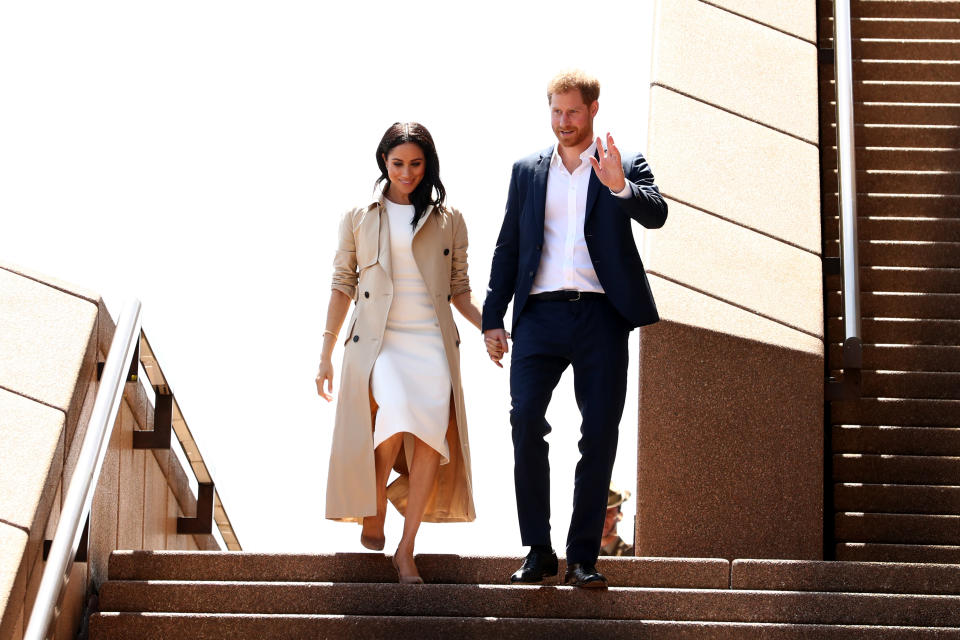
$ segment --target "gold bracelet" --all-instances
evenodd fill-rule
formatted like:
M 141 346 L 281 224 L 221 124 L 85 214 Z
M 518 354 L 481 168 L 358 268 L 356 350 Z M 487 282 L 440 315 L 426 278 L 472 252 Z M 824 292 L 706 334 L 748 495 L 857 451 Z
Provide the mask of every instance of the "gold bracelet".
M 331 335 L 334 339 L 337 339 L 338 335 L 338 334 L 332 331 L 328 330 L 324 330 L 323 334 L 327 334 Z

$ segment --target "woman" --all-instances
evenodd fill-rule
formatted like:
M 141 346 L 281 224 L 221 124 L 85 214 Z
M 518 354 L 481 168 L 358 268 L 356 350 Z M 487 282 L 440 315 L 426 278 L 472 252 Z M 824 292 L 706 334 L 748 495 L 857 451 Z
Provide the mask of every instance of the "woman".
M 445 190 L 439 176 L 439 163 L 432 138 L 424 126 L 414 122 L 393 124 L 385 133 L 376 152 L 382 194 L 376 201 L 347 212 L 342 220 L 320 365 L 316 380 L 318 393 L 330 402 L 334 376 L 330 357 L 351 300 L 356 303 L 346 337 L 327 488 L 326 516 L 332 519 L 362 522 L 361 545 L 377 551 L 384 548 L 384 523 L 388 496 L 405 517 L 403 534 L 393 558 L 401 583 L 422 583 L 413 558 L 415 537 L 422 520 L 437 522 L 471 521 L 475 519 L 465 410 L 460 380 L 458 332 L 449 303 L 479 330 L 482 312 L 471 296 L 467 271 L 467 232 L 460 212 L 444 205 Z M 402 474 L 389 487 L 385 486 L 392 467 Z

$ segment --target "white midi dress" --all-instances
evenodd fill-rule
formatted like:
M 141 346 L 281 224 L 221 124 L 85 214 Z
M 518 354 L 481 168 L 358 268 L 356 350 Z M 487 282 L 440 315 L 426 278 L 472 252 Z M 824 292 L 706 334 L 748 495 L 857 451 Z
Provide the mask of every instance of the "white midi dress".
M 417 266 L 412 251 L 413 228 L 411 222 L 414 212 L 414 205 L 400 205 L 385 199 L 389 225 L 392 277 L 394 293 L 387 320 L 381 348 L 371 374 L 371 390 L 378 407 L 374 430 L 374 448 L 392 435 L 404 432 L 407 451 L 412 452 L 413 441 L 409 434 L 414 435 L 441 454 L 441 465 L 449 462 L 449 450 L 446 438 L 450 409 L 451 379 L 438 321 L 431 297 Z

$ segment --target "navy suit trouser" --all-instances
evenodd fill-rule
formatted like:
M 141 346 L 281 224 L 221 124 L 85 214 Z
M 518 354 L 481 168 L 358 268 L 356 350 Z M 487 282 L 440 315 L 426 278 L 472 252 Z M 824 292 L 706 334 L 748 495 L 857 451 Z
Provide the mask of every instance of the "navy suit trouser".
M 568 563 L 595 563 L 600 548 L 609 484 L 615 457 L 627 383 L 629 325 L 605 297 L 592 297 L 574 301 L 539 301 L 534 298 L 528 300 L 514 327 L 510 374 L 512 435 L 514 447 L 514 473 L 518 515 L 523 546 L 550 545 L 550 474 L 546 436 L 552 430 L 544 416 L 552 394 L 568 364 L 573 366 L 575 398 L 582 417 L 579 445 L 580 457 L 575 474 L 573 509 L 567 540 L 566 555 Z

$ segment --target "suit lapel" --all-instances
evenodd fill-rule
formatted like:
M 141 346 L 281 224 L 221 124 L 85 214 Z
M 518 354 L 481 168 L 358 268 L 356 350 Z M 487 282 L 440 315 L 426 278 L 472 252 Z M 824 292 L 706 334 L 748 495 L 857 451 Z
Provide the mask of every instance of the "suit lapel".
M 553 147 L 541 153 L 541 157 L 534 171 L 533 189 L 534 191 L 534 206 L 533 211 L 535 218 L 535 222 L 539 237 L 543 237 L 545 216 L 545 206 L 547 182 Z
M 602 186 L 603 186 L 592 167 L 589 168 L 590 176 L 588 185 L 587 198 L 585 208 L 585 215 L 584 222 L 585 226 L 590 217 Z M 599 159 L 599 153 L 595 152 L 594 157 Z

